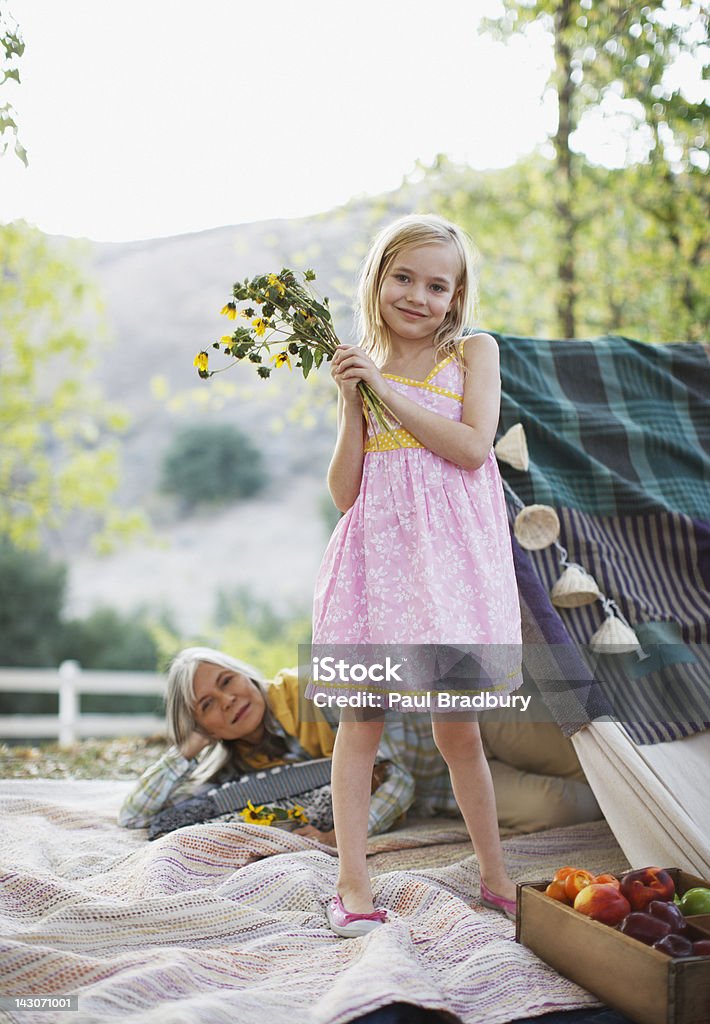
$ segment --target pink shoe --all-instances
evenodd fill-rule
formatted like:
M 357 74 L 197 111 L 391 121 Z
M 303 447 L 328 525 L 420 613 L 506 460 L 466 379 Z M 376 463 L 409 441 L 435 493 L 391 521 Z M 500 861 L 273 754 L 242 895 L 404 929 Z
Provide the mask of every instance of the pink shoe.
M 514 922 L 516 919 L 516 901 L 506 899 L 492 892 L 481 879 L 480 886 L 480 900 L 484 907 L 502 912 L 508 918 Z
M 365 935 L 387 921 L 387 911 L 381 908 L 370 914 L 359 914 L 348 912 L 345 908 L 340 897 L 337 893 L 329 902 L 326 908 L 326 914 L 329 926 L 333 932 L 343 937 L 357 937 Z

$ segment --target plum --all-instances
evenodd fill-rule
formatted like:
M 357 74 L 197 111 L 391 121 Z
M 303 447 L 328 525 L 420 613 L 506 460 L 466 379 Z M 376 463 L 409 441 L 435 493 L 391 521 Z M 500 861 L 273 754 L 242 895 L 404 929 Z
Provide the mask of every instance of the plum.
M 676 933 L 670 933 L 652 944 L 654 948 L 674 958 L 693 956 L 693 943 L 688 939 Z
M 626 916 L 619 926 L 621 932 L 648 945 L 652 945 L 657 941 L 663 938 L 671 933 L 671 925 L 645 912 L 632 912 Z
M 687 923 L 681 911 L 673 902 L 654 900 L 648 904 L 645 912 L 669 924 L 673 933 L 684 934 L 687 932 Z

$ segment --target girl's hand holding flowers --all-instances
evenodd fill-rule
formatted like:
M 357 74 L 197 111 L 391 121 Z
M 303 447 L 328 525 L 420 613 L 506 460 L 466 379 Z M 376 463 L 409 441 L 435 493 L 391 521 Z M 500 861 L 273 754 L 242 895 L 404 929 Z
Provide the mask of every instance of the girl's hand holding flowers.
M 378 397 L 386 404 L 389 388 L 382 374 L 369 356 L 360 347 L 339 345 L 333 356 L 331 374 L 339 388 L 346 404 L 351 404 L 361 400 L 358 388 L 360 382 L 367 384 Z

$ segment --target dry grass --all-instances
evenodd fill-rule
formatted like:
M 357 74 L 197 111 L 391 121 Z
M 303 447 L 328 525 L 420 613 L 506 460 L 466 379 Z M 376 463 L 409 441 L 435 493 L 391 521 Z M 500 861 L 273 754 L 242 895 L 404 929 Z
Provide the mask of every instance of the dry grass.
M 35 778 L 60 779 L 131 779 L 138 776 L 164 753 L 168 745 L 164 737 L 156 735 L 147 737 L 122 737 L 103 740 L 87 739 L 68 746 L 61 746 L 56 743 L 22 747 L 0 744 L 0 778 L 30 779 Z

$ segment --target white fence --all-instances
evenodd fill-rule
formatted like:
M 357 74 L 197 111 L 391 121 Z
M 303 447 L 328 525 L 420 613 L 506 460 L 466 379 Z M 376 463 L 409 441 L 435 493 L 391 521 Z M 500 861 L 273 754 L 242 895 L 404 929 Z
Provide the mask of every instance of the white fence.
M 11 715 L 0 715 L 0 739 L 37 737 L 58 739 L 60 744 L 68 745 L 83 737 L 108 737 L 126 735 L 150 735 L 165 732 L 165 719 L 156 715 L 140 714 L 81 714 L 79 697 L 83 694 L 148 695 L 163 695 L 164 679 L 158 673 L 106 671 L 83 671 L 77 662 L 66 661 L 57 669 L 0 669 L 0 692 L 27 693 L 59 693 L 58 715 L 25 714 Z

